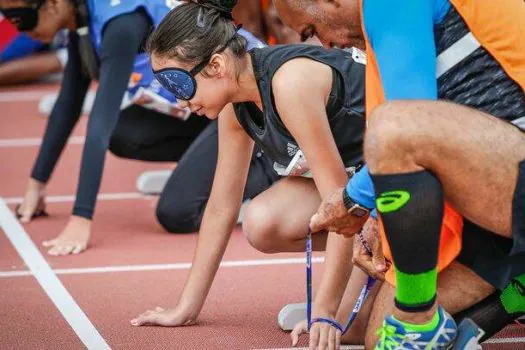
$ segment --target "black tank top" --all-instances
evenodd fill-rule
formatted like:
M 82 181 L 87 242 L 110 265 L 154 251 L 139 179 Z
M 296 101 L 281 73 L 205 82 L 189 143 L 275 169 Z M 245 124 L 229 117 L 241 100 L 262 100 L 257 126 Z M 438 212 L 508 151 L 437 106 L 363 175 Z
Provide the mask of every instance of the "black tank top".
M 365 125 L 364 113 L 365 109 L 365 73 L 364 56 L 360 51 L 353 49 L 346 51 L 335 49 L 329 51 L 319 46 L 305 45 L 281 45 L 271 47 L 257 48 L 250 51 L 253 67 L 263 106 L 263 112 L 252 102 L 236 103 L 234 107 L 238 121 L 248 134 L 270 159 L 275 162 L 274 169 L 286 167 L 290 162 L 299 149 L 298 144 L 284 125 L 276 109 L 274 102 L 272 90 L 272 80 L 275 73 L 283 64 L 292 59 L 302 57 L 311 59 L 332 67 L 333 82 L 326 109 L 330 127 L 339 152 L 346 167 L 356 166 L 362 162 L 363 156 L 362 148 Z

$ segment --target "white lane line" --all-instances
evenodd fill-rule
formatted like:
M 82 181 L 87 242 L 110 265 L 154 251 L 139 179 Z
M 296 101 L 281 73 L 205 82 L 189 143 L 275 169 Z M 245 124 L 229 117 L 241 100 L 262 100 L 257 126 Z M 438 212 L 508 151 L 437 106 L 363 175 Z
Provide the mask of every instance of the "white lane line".
M 492 338 L 482 343 L 485 344 L 508 344 L 521 343 L 525 342 L 525 337 L 519 337 L 521 338 L 514 337 L 516 338 Z M 364 349 L 364 346 L 360 345 L 344 345 L 339 348 L 342 350 L 359 350 Z M 306 350 L 310 349 L 305 347 L 299 348 L 278 348 L 256 349 L 252 350 Z
M 525 342 L 525 338 L 492 338 L 482 343 L 485 344 L 490 344 L 519 343 Z M 364 349 L 364 346 L 360 345 L 344 345 L 339 348 L 342 350 L 359 350 Z M 310 349 L 306 347 L 300 348 L 294 347 L 296 348 L 277 348 L 255 349 L 251 349 L 254 350 L 306 350 Z
M 100 267 L 82 268 L 54 269 L 53 272 L 58 275 L 81 274 L 103 273 L 122 272 L 147 271 L 176 270 L 187 270 L 191 268 L 191 263 L 176 263 L 174 264 L 159 264 L 137 265 L 111 266 Z M 247 260 L 239 260 L 225 261 L 221 262 L 220 267 L 245 267 L 258 266 L 281 265 L 288 265 L 305 264 L 305 258 L 283 258 L 281 259 L 269 259 Z M 32 271 L 16 270 L 14 271 L 0 271 L 0 277 L 11 277 L 32 276 Z M 324 257 L 312 257 L 312 263 L 320 263 L 324 262 Z
M 56 93 L 56 91 L 50 90 L 40 90 L 38 91 L 20 91 L 4 92 L 0 92 L 0 102 L 8 102 L 29 101 L 37 101 L 44 96 L 50 94 Z
M 89 349 L 110 349 L 109 346 L 67 290 L 60 281 L 28 235 L 9 209 L 4 201 L 0 197 L 0 226 L 16 250 L 46 293 L 83 343 Z
M 105 193 L 97 195 L 97 200 L 121 200 L 140 199 L 144 199 L 152 197 L 150 196 L 144 195 L 138 192 L 124 192 L 122 193 Z M 55 203 L 74 202 L 76 197 L 73 195 L 65 195 L 61 196 L 47 196 L 45 200 L 46 203 Z M 23 203 L 23 197 L 5 197 L 4 199 L 5 203 L 10 204 L 19 204 Z
M 493 338 L 485 341 L 483 344 L 496 344 L 515 343 L 525 343 L 525 337 L 511 337 L 507 338 Z
M 340 350 L 359 350 L 364 349 L 364 346 L 360 345 L 342 345 L 340 348 Z M 307 350 L 310 348 L 304 347 L 300 348 L 296 347 L 292 348 L 276 348 L 256 349 L 251 349 L 254 350 Z
M 32 276 L 32 274 L 30 271 L 26 270 L 14 270 L 12 271 L 0 271 L 0 278 L 11 277 L 19 277 Z
M 42 142 L 42 138 L 14 138 L 10 139 L 0 139 L 0 148 L 26 147 L 36 146 L 40 146 Z M 85 136 L 73 136 L 68 139 L 67 144 L 81 145 L 85 143 Z

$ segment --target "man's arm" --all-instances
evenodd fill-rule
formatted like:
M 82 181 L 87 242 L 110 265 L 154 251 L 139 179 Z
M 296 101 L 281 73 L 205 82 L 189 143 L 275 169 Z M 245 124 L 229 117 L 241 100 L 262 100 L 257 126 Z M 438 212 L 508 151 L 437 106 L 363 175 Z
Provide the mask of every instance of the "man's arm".
M 363 18 L 366 33 L 377 61 L 386 100 L 415 99 L 428 99 L 435 100 L 437 96 L 436 69 L 436 55 L 433 26 L 435 18 L 441 15 L 449 7 L 443 6 L 444 1 L 412 1 L 366 0 L 363 5 Z M 346 189 L 347 193 L 355 202 L 369 208 L 375 208 L 375 198 L 373 184 L 366 166 L 352 178 L 348 182 Z

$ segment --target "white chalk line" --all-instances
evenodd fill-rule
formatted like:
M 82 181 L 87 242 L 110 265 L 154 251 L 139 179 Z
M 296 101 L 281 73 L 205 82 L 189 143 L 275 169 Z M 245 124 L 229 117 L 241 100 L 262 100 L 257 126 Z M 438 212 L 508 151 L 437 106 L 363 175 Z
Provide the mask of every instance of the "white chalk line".
M 0 226 L 22 259 L 42 288 L 82 342 L 89 349 L 110 349 L 109 346 L 58 278 L 24 229 L 10 210 L 4 200 L 0 198 Z
M 121 200 L 144 199 L 151 198 L 152 196 L 147 195 L 137 192 L 124 192 L 120 193 L 102 193 L 97 196 L 97 200 L 101 201 L 116 200 Z M 62 203 L 75 202 L 76 196 L 74 195 L 57 195 L 53 196 L 46 196 L 45 201 L 47 203 Z M 19 204 L 23 203 L 23 197 L 5 197 L 4 199 L 5 203 L 10 204 Z
M 155 264 L 133 265 L 123 265 L 81 268 L 55 269 L 52 271 L 57 275 L 65 275 L 88 274 L 102 273 L 125 272 L 157 271 L 168 270 L 189 270 L 191 267 L 191 263 L 174 263 L 172 264 Z M 305 258 L 282 258 L 278 259 L 267 259 L 245 260 L 234 260 L 221 262 L 220 267 L 243 267 L 264 266 L 305 264 Z M 31 271 L 23 270 L 17 270 L 13 271 L 0 271 L 0 278 L 31 276 Z M 320 263 L 324 262 L 324 257 L 313 257 L 311 263 Z
M 42 142 L 41 138 L 9 138 L 7 139 L 0 139 L 0 148 L 8 148 L 25 147 L 29 147 L 40 146 Z M 73 136 L 68 139 L 67 144 L 70 145 L 81 145 L 85 143 L 85 136 Z

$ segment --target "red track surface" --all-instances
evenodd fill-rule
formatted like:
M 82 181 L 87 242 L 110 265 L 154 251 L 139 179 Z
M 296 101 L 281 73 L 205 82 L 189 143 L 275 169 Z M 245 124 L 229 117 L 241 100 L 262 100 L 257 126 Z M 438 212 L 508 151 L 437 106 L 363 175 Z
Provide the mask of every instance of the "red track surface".
M 129 326 L 129 320 L 145 310 L 156 306 L 173 307 L 181 292 L 188 269 L 170 270 L 82 273 L 84 270 L 57 272 L 59 279 L 108 344 L 115 349 L 235 349 L 280 348 L 289 347 L 289 336 L 278 328 L 276 320 L 279 309 L 287 303 L 304 301 L 304 267 L 300 265 L 272 265 L 264 266 L 222 267 L 219 272 L 199 320 L 199 326 L 178 328 L 135 327 Z M 78 256 L 50 257 L 41 246 L 42 241 L 56 236 L 65 225 L 71 210 L 72 202 L 48 203 L 49 218 L 38 220 L 24 227 L 52 269 L 82 269 L 94 267 L 136 266 L 155 264 L 190 263 L 196 241 L 196 235 L 171 235 L 164 233 L 156 222 L 154 214 L 155 198 L 98 201 L 94 223 L 94 233 L 90 249 Z M 83 349 L 83 344 L 35 279 L 27 273 L 23 276 L 1 275 L 6 272 L 23 272 L 29 270 L 2 231 L 0 239 L 0 349 Z M 46 120 L 37 113 L 38 100 L 18 101 L 21 92 L 53 92 L 57 86 L 40 86 L 23 89 L 0 90 L 0 140 L 41 138 Z M 39 146 L 0 147 L 0 196 L 12 202 L 23 196 L 27 179 Z M 172 164 L 152 164 L 122 160 L 108 154 L 100 193 L 134 193 L 136 177 L 144 170 L 171 168 Z M 82 145 L 72 144 L 66 148 L 48 188 L 48 195 L 73 195 L 76 188 Z M 239 228 L 235 230 L 226 253 L 225 261 L 303 257 L 295 254 L 264 255 L 250 248 Z M 484 349 L 525 349 L 525 340 L 518 343 L 485 345 Z M 509 338 L 525 337 L 525 331 L 516 327 L 509 327 L 499 336 Z M 84 117 L 74 132 L 75 137 L 84 135 L 86 121 Z M 316 265 L 315 282 L 319 280 L 323 265 Z M 18 93 L 11 101 L 7 101 L 6 93 Z

